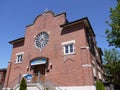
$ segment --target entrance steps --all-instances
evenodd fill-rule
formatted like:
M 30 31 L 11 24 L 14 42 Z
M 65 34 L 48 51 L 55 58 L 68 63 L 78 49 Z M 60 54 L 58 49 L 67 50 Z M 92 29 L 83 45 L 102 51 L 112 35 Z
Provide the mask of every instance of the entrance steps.
M 27 83 L 27 90 L 44 90 L 44 86 L 39 83 Z M 19 90 L 20 84 L 18 84 L 12 89 L 15 90 Z
M 2 90 L 2 85 L 0 85 L 0 90 Z
M 57 87 L 50 83 L 27 83 L 27 90 L 62 90 L 58 87 Z M 12 89 L 15 90 L 19 90 L 20 84 L 18 84 Z

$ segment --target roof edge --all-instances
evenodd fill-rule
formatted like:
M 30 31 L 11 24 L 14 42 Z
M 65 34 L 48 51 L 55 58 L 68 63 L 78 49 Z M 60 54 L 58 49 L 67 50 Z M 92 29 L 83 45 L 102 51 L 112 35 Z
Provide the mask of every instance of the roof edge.
M 7 68 L 0 68 L 0 71 L 2 71 L 6 70 L 7 72 Z
M 22 41 L 26 38 L 22 37 L 11 41 L 8 42 L 12 45 L 17 42 Z
M 34 24 L 38 17 L 42 16 L 44 13 L 52 13 L 54 17 L 61 16 L 59 15 L 65 14 L 66 17 L 66 12 L 63 12 L 55 15 L 55 13 L 53 13 L 53 12 L 49 10 L 50 11 L 44 12 L 42 13 L 35 17 L 35 18 L 32 24 L 27 25 L 26 27 L 32 26 Z
M 61 27 L 66 27 L 74 23 L 80 22 L 81 21 L 87 18 L 88 17 L 85 17 L 71 22 L 66 23 L 62 25 L 59 26 Z
M 60 26 L 61 27 L 67 27 L 73 24 L 78 23 L 82 21 L 85 23 L 86 23 L 85 20 L 87 21 L 87 25 L 88 24 L 91 30 L 91 31 L 95 37 L 95 34 L 93 30 L 89 20 L 88 17 L 85 17 L 71 22 L 66 23 Z

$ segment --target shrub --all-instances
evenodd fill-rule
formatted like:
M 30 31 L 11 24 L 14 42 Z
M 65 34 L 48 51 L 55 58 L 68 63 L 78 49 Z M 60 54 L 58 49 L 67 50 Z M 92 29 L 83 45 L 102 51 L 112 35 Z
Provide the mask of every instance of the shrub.
M 20 85 L 20 86 L 19 90 L 27 90 L 27 86 L 25 78 L 22 78 Z
M 44 88 L 44 90 L 50 90 L 48 88 Z
M 101 81 L 97 81 L 96 84 L 96 90 L 105 90 L 105 88 L 102 82 Z

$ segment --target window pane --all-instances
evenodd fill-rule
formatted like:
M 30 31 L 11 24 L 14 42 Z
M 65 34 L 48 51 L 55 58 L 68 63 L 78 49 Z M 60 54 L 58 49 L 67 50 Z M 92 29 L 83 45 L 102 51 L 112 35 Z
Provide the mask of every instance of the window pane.
M 17 55 L 17 62 L 19 62 L 19 55 Z
M 22 55 L 20 55 L 20 63 L 22 60 Z
M 73 52 L 73 44 L 71 44 L 70 47 L 70 52 Z
M 18 57 L 18 61 L 20 61 L 21 56 L 19 54 Z
M 68 53 L 68 46 L 65 46 L 65 53 Z
M 17 62 L 21 62 L 22 60 L 22 55 L 17 55 Z

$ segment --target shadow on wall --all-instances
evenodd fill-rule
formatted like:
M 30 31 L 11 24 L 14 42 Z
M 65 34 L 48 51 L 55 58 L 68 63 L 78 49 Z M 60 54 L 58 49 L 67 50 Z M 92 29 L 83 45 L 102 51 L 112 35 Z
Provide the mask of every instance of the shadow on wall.
M 84 26 L 81 22 L 81 24 L 72 25 L 68 27 L 63 28 L 62 33 L 61 31 L 61 35 L 67 34 L 73 32 L 80 30 L 84 28 Z

